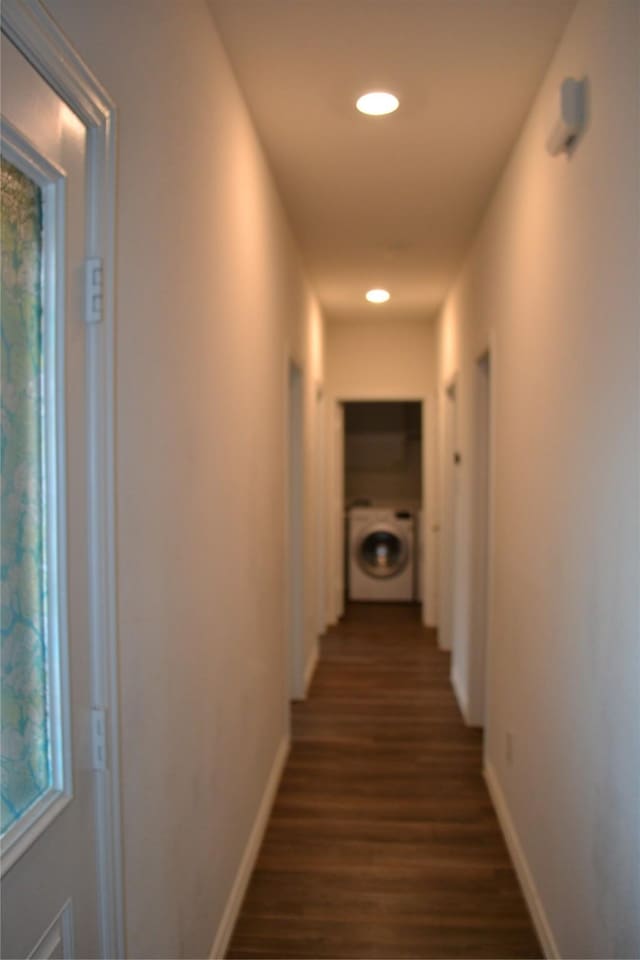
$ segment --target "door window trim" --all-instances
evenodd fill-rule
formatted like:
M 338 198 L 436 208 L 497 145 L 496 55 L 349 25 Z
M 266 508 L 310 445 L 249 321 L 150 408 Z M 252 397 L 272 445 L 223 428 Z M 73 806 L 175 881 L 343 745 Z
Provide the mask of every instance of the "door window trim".
M 68 642 L 66 513 L 64 367 L 65 241 L 65 180 L 63 171 L 45 157 L 9 123 L 2 118 L 0 122 L 0 136 L 3 156 L 41 188 L 43 207 L 42 240 L 42 300 L 44 424 L 44 495 L 46 506 L 46 536 L 45 547 L 47 590 L 47 607 L 45 629 L 47 703 L 51 783 L 7 830 L 0 840 L 1 874 L 5 874 L 65 808 L 73 796 L 69 699 L 70 695 Z

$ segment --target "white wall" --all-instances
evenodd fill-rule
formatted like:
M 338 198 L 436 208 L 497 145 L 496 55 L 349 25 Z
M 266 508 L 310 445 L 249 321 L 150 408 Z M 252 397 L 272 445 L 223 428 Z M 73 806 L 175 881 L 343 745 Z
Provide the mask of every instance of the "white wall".
M 493 333 L 492 373 L 495 390 L 495 511 L 490 672 L 486 758 L 496 795 L 520 845 L 540 907 L 538 918 L 547 948 L 566 957 L 637 957 L 640 953 L 640 844 L 639 402 L 638 338 L 640 313 L 638 180 L 640 168 L 638 111 L 639 11 L 636 0 L 583 0 L 576 9 L 464 267 L 444 307 L 439 324 L 439 391 L 454 372 L 459 372 L 462 490 L 461 543 L 457 573 L 458 631 L 454 639 L 454 668 L 463 685 L 469 685 L 470 539 L 472 494 L 472 368 Z M 588 78 L 590 112 L 584 137 L 571 157 L 550 158 L 543 144 L 556 115 L 559 85 L 566 75 Z M 506 758 L 506 734 L 513 739 L 513 763 Z
M 437 600 L 437 572 L 436 565 L 437 535 L 437 493 L 435 436 L 436 384 L 436 340 L 434 324 L 428 320 L 387 323 L 375 318 L 370 323 L 329 321 L 326 325 L 327 439 L 327 586 L 327 609 L 329 622 L 336 622 L 340 609 L 336 587 L 336 572 L 339 568 L 343 545 L 337 532 L 340 528 L 335 516 L 336 501 L 331 482 L 334 475 L 336 458 L 334 421 L 336 402 L 352 400 L 423 400 L 422 434 L 423 438 L 423 536 L 425 564 L 423 620 L 431 626 L 436 624 Z
M 285 526 L 286 350 L 290 350 L 305 371 L 306 596 L 314 596 L 312 419 L 315 382 L 322 379 L 322 318 L 300 270 L 297 254 L 266 164 L 204 1 L 112 0 L 108 3 L 50 0 L 49 9 L 116 101 L 120 112 L 117 224 L 117 517 L 127 949 L 131 957 L 201 957 L 209 954 L 277 749 L 288 733 L 285 615 Z M 309 605 L 307 644 L 314 643 L 314 613 Z
M 326 336 L 326 373 L 328 390 L 334 397 L 344 400 L 394 400 L 421 399 L 435 387 L 435 344 L 433 323 L 423 322 L 386 323 L 382 320 L 374 320 L 369 323 L 328 321 Z

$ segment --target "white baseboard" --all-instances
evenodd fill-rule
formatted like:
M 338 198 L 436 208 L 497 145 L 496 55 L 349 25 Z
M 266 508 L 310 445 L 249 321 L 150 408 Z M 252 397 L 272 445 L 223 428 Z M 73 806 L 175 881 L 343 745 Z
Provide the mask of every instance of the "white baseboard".
M 469 724 L 469 712 L 467 698 L 462 684 L 456 671 L 452 670 L 450 678 L 457 702 L 464 720 L 466 724 Z
M 318 661 L 319 655 L 319 645 L 317 637 L 307 660 L 304 676 L 304 697 L 306 697 L 313 678 Z
M 210 960 L 220 960 L 225 956 L 252 872 L 258 855 L 290 746 L 289 736 L 285 736 L 278 747 L 256 817 L 250 834 L 209 955 Z
M 544 953 L 547 960 L 559 960 L 561 955 L 559 950 L 527 860 L 494 768 L 489 762 L 485 760 L 484 777 L 500 823 L 531 917 Z

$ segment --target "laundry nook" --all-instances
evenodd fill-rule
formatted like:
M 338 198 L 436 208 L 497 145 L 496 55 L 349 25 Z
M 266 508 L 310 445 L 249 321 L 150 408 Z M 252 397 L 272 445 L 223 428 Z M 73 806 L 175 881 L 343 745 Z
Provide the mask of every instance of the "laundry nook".
M 416 601 L 420 599 L 419 559 L 420 555 L 419 520 L 422 505 L 421 406 L 419 402 L 351 402 L 345 404 L 345 442 L 346 560 L 345 566 L 347 598 L 352 601 Z

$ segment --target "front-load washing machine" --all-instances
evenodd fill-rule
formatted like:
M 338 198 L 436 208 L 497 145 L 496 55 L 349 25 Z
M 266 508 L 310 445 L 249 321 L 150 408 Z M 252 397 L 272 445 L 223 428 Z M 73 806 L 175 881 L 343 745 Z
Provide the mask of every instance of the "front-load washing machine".
M 386 508 L 359 507 L 349 510 L 349 599 L 359 601 L 410 601 L 414 599 L 414 520 L 411 512 Z

